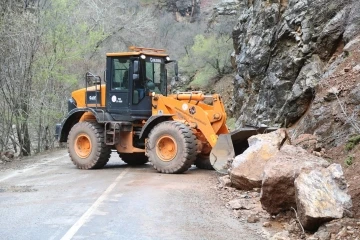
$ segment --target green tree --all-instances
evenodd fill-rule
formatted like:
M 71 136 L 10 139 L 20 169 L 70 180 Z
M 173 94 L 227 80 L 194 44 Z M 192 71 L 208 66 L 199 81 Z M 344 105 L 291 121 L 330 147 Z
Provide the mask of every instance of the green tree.
M 220 77 L 227 73 L 231 72 L 231 66 L 230 57 L 232 50 L 232 42 L 227 35 L 222 35 L 218 36 L 214 34 L 208 36 L 202 35 L 196 35 L 194 39 L 194 43 L 187 55 L 179 62 L 183 72 L 194 75 L 194 79 L 193 84 L 203 86 L 209 83 L 208 81 L 210 78 L 215 76 Z

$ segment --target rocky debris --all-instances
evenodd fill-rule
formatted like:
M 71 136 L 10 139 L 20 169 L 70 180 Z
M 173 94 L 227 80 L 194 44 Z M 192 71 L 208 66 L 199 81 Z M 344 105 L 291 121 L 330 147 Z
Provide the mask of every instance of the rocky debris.
M 260 194 L 256 191 L 246 191 L 238 190 L 234 188 L 224 186 L 219 180 L 217 187 L 219 197 L 226 203 L 226 207 L 232 210 L 235 217 L 241 221 L 246 222 L 249 216 L 254 215 L 260 220 L 268 217 L 268 214 L 263 210 L 259 200 Z
M 232 184 L 230 179 L 229 175 L 224 175 L 226 176 L 219 177 L 219 182 L 221 187 L 231 187 Z
M 290 235 L 288 231 L 281 231 L 283 232 L 279 232 L 274 235 L 269 239 L 271 240 L 290 240 Z
M 271 158 L 265 166 L 262 183 L 262 188 L 260 200 L 263 208 L 271 214 L 276 214 L 282 211 L 291 209 L 291 207 L 296 208 L 295 189 L 294 182 L 296 178 L 302 170 L 310 170 L 319 167 L 328 167 L 329 163 L 323 159 L 310 154 L 304 149 L 290 145 L 286 145 Z
M 256 207 L 254 201 L 250 199 L 235 199 L 229 202 L 230 209 L 231 208 L 235 210 L 250 210 L 255 208 Z
M 305 229 L 315 231 L 322 223 L 341 218 L 344 216 L 351 216 L 351 212 L 352 204 L 350 196 L 347 193 L 347 186 L 343 174 L 341 166 L 338 164 L 331 164 L 328 168 L 314 169 L 308 172 L 304 171 L 295 179 L 295 192 L 297 209 L 300 221 Z
M 252 214 L 248 216 L 247 221 L 249 223 L 255 223 L 260 221 L 259 217 L 254 214 Z
M 273 225 L 269 222 L 264 222 L 262 225 L 263 227 L 268 228 L 272 226 Z
M 287 140 L 287 134 L 285 129 L 279 129 L 279 130 L 266 134 L 261 134 L 252 136 L 248 139 L 249 147 L 240 155 L 236 156 L 232 164 L 232 167 L 230 173 L 230 178 L 233 186 L 239 189 L 248 190 L 261 187 L 263 171 L 265 166 L 269 159 L 275 155 L 279 150 L 282 145 Z
M 319 227 L 318 231 L 309 237 L 308 239 L 324 240 L 343 239 L 360 239 L 360 223 L 358 223 L 358 219 L 343 218 L 343 219 L 334 220 Z

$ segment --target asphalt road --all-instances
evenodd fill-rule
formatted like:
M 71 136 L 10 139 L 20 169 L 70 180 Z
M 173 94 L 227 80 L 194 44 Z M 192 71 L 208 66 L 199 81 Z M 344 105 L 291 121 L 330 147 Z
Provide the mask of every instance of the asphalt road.
M 148 164 L 136 167 L 130 167 L 124 163 L 113 153 L 108 165 L 102 170 L 78 170 L 71 162 L 65 150 L 61 150 L 46 155 L 38 156 L 25 161 L 18 167 L 11 168 L 0 172 L 0 239 L 7 239 L 140 239 L 262 239 L 258 233 L 258 225 L 243 224 L 233 217 L 231 213 L 218 198 L 214 189 L 218 174 L 213 171 L 200 170 L 194 167 L 184 174 L 176 175 L 159 174 Z

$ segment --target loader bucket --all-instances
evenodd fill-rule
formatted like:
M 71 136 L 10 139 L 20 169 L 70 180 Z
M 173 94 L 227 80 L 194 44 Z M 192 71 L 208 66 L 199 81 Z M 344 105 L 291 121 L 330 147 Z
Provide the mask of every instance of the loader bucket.
M 242 153 L 249 147 L 247 139 L 254 135 L 266 133 L 271 132 L 277 130 L 277 128 L 272 128 L 264 127 L 260 128 L 250 127 L 241 128 L 234 131 L 228 134 L 223 134 L 219 135 L 216 145 L 213 148 L 210 154 L 210 161 L 215 170 L 221 173 L 226 174 L 228 170 L 231 165 L 232 159 L 236 156 Z
M 212 165 L 215 170 L 221 173 L 226 174 L 229 167 L 229 165 L 231 161 L 235 156 L 234 148 L 233 145 L 230 134 L 220 134 L 219 136 L 216 144 L 213 148 L 210 154 L 210 161 Z

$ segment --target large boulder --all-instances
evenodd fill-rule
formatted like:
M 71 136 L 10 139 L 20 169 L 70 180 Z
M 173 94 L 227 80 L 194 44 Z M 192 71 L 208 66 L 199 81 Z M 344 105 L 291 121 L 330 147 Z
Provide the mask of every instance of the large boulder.
M 297 209 L 300 221 L 305 229 L 310 230 L 316 230 L 322 223 L 347 216 L 351 215 L 352 202 L 350 197 L 347 192 L 347 187 L 341 166 L 338 164 L 333 164 L 326 168 L 322 168 L 314 169 L 308 172 L 303 172 L 295 179 L 295 189 Z
M 295 180 L 302 170 L 310 170 L 319 167 L 328 167 L 329 163 L 325 160 L 323 158 L 317 157 L 309 153 L 301 147 L 297 147 L 290 145 L 286 145 L 272 157 L 265 166 L 263 175 L 262 186 L 260 201 L 264 209 L 271 214 L 276 214 L 284 210 L 288 210 L 292 207 L 296 208 L 295 189 L 294 182 Z
M 276 154 L 279 150 L 281 146 L 285 141 L 287 137 L 286 129 L 279 129 L 279 130 L 266 134 L 261 134 L 252 136 L 248 139 L 249 147 L 240 155 L 236 156 L 232 164 L 232 167 L 230 173 L 230 177 L 233 187 L 244 190 L 250 190 L 254 188 L 261 188 L 263 170 L 268 160 Z

